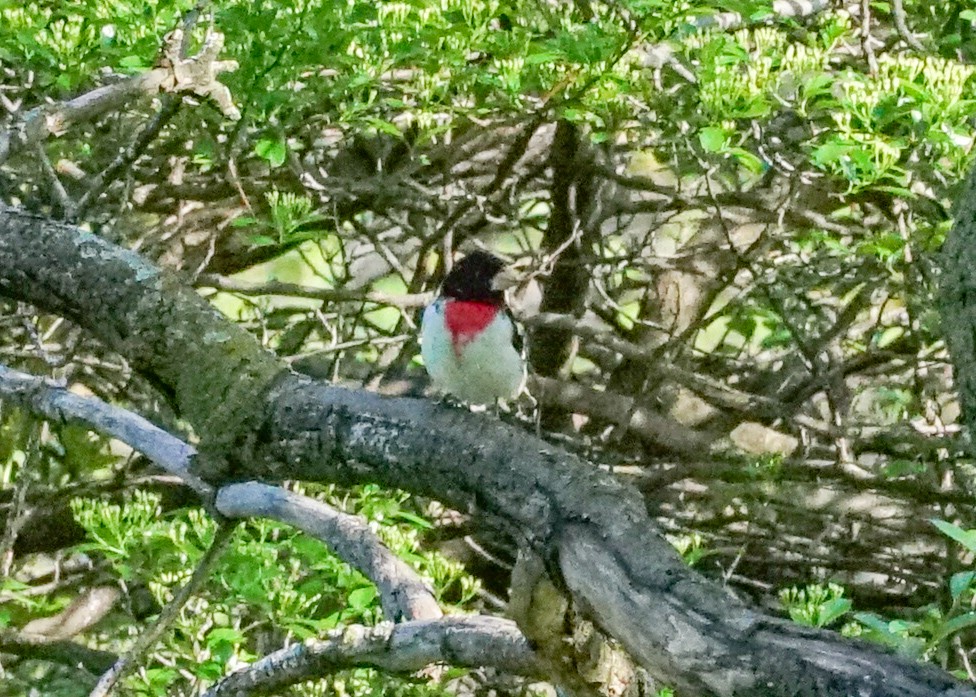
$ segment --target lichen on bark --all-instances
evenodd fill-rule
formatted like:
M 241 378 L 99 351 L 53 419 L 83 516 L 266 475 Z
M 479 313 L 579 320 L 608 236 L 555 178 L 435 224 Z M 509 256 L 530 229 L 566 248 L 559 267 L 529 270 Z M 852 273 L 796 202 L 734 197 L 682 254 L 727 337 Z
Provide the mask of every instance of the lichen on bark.
M 257 418 L 262 402 L 254 396 L 263 394 L 286 368 L 248 333 L 225 318 L 178 277 L 151 265 L 140 258 L 72 225 L 64 225 L 0 205 L 0 294 L 44 307 L 90 329 L 104 343 L 130 360 L 136 369 L 167 390 L 172 403 L 195 429 L 207 459 L 219 459 L 229 452 L 250 423 Z

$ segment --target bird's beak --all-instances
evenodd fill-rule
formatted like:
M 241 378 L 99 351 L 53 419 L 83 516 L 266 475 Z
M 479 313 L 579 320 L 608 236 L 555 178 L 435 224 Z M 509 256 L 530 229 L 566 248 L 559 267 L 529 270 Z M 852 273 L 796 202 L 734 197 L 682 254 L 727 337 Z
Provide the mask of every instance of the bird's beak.
M 492 280 L 491 285 L 491 289 L 495 291 L 504 291 L 518 285 L 520 279 L 518 275 L 514 270 L 506 268 L 497 273 Z

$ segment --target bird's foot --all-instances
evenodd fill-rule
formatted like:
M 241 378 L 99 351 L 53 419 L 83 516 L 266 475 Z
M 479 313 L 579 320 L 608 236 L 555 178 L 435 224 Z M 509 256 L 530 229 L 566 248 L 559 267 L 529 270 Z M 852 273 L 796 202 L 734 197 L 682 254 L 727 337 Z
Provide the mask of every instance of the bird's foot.
M 468 407 L 467 403 L 462 402 L 453 396 L 447 393 L 442 393 L 440 397 L 436 400 L 435 404 L 439 406 L 445 406 L 457 409 L 467 409 Z

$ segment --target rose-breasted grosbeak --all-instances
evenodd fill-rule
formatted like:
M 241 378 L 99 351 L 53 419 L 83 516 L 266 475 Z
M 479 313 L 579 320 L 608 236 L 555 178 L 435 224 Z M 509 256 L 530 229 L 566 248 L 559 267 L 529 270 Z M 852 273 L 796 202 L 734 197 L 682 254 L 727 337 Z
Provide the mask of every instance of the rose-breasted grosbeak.
M 521 351 L 521 339 L 505 304 L 504 289 L 514 284 L 500 259 L 485 251 L 474 251 L 456 263 L 443 282 L 439 295 L 423 314 L 421 333 L 421 356 L 435 387 L 471 404 L 494 404 L 497 399 L 508 399 L 518 394 L 525 379 L 525 363 Z

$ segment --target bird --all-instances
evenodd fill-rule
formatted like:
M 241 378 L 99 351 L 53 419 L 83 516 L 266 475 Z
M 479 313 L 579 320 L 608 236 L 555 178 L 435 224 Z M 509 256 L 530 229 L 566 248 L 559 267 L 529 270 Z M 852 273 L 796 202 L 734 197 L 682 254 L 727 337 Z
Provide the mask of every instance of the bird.
M 517 396 L 524 386 L 526 371 L 521 338 L 505 300 L 504 290 L 514 284 L 514 278 L 500 258 L 484 250 L 475 250 L 458 261 L 444 279 L 438 295 L 423 313 L 420 336 L 422 360 L 435 388 L 463 402 L 474 405 L 496 405 L 499 399 L 505 400 Z

